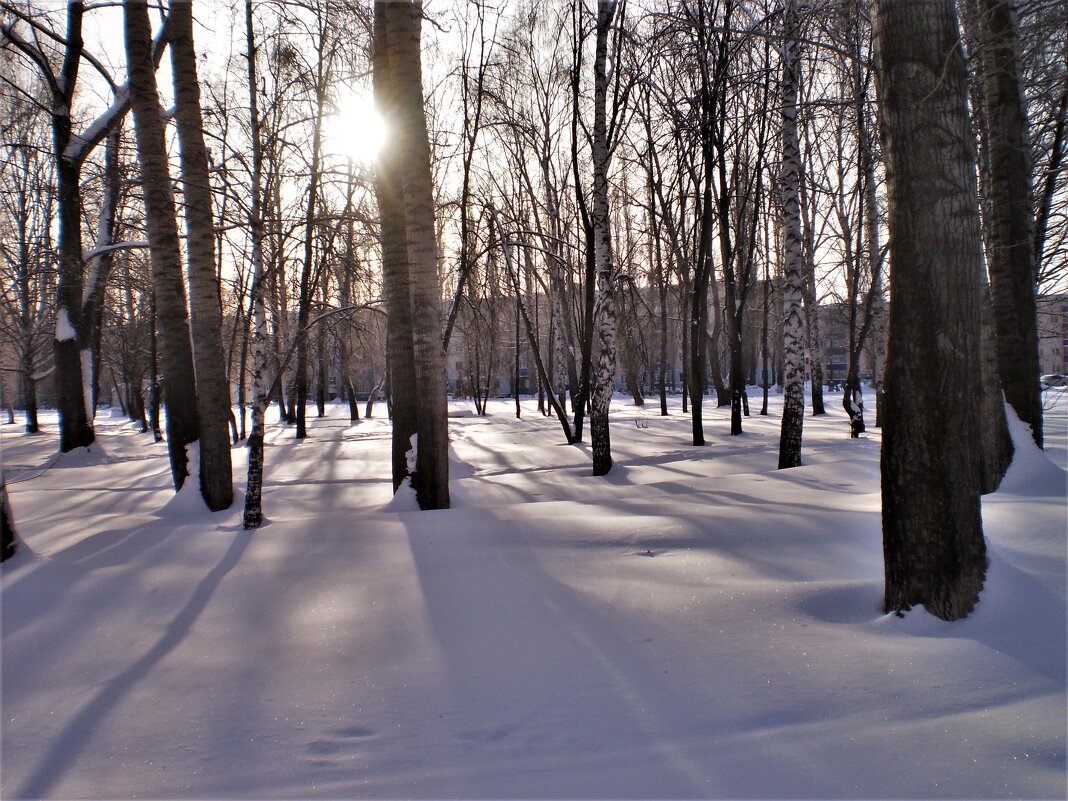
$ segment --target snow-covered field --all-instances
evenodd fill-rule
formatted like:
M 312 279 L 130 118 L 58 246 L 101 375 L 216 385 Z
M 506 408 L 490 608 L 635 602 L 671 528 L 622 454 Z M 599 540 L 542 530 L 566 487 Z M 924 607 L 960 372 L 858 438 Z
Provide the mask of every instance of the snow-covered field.
M 775 471 L 779 398 L 769 418 L 749 417 L 744 437 L 729 438 L 724 410 L 712 410 L 707 448 L 688 446 L 689 418 L 614 402 L 612 437 L 617 466 L 606 479 L 590 477 L 588 446 L 563 445 L 559 427 L 526 403 L 519 422 L 507 400 L 492 404 L 492 415 L 451 419 L 453 510 L 399 512 L 390 506 L 388 421 L 376 418 L 351 425 L 336 405 L 301 444 L 279 425 L 269 432 L 264 507 L 270 523 L 253 534 L 240 529 L 240 507 L 213 515 L 200 510 L 195 493 L 172 494 L 165 451 L 119 417 L 98 416 L 99 448 L 57 458 L 54 418 L 37 438 L 3 426 L 5 470 L 23 544 L 2 578 L 2 793 L 5 798 L 703 797 L 708 798 L 1065 798 L 1066 398 L 1048 413 L 1048 454 L 1023 445 L 1001 491 L 983 500 L 992 563 L 980 605 L 970 619 L 949 625 L 917 609 L 904 618 L 883 615 L 877 431 L 852 442 L 836 394 L 825 418 L 806 418 L 803 468 Z M 236 448 L 235 474 L 243 486 L 245 450 Z

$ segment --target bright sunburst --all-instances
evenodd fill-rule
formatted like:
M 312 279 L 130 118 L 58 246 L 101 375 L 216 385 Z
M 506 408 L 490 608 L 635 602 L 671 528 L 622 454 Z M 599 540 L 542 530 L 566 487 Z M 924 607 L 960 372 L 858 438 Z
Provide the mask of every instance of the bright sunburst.
M 385 123 L 375 108 L 372 96 L 361 91 L 354 91 L 341 97 L 337 104 L 335 113 L 328 117 L 324 129 L 326 149 L 338 155 L 344 156 L 355 163 L 373 164 L 385 140 L 386 130 Z

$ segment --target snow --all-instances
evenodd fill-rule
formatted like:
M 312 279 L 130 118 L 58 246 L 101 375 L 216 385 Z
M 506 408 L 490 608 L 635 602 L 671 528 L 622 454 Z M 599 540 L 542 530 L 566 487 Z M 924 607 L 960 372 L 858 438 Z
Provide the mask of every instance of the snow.
M 55 340 L 59 342 L 76 339 L 77 335 L 70 320 L 67 308 L 60 307 L 57 312 L 56 323 Z
M 1013 425 L 1018 454 L 1003 487 L 982 504 L 991 560 L 986 589 L 973 616 L 949 625 L 917 609 L 902 618 L 883 615 L 877 429 L 850 441 L 848 419 L 836 403 L 826 417 L 806 419 L 803 468 L 776 471 L 781 398 L 772 397 L 771 417 L 747 417 L 744 436 L 730 438 L 727 410 L 711 410 L 706 448 L 688 446 L 689 421 L 674 404 L 670 418 L 613 401 L 613 471 L 604 478 L 591 477 L 589 447 L 564 445 L 558 425 L 527 401 L 517 422 L 511 401 L 490 401 L 491 416 L 472 416 L 470 402 L 451 402 L 452 510 L 420 512 L 391 507 L 389 422 L 378 418 L 349 423 L 347 406 L 331 406 L 301 443 L 282 425 L 268 426 L 263 499 L 271 524 L 253 533 L 241 530 L 241 502 L 215 515 L 172 489 L 165 447 L 120 418 L 98 416 L 99 449 L 57 459 L 54 418 L 37 437 L 3 426 L 6 475 L 23 547 L 2 569 L 2 796 L 84 798 L 634 797 L 647 798 L 1065 798 L 1065 442 L 1068 408 L 1063 399 L 1046 414 L 1047 458 Z M 233 451 L 235 475 L 244 479 L 244 448 Z

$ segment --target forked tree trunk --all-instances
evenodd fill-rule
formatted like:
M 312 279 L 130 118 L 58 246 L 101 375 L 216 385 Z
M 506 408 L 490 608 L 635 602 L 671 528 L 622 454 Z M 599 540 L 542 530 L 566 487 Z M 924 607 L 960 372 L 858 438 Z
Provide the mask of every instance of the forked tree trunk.
M 163 124 L 155 80 L 155 69 L 151 55 L 151 29 L 146 0 L 124 0 L 125 35 L 130 87 L 151 257 L 152 278 L 157 316 L 163 377 L 163 402 L 166 409 L 168 448 L 174 487 L 180 490 L 189 472 L 186 446 L 198 439 L 196 393 L 175 209 L 168 166 Z
M 169 36 L 185 208 L 187 239 L 187 264 L 190 298 L 190 318 L 196 385 L 200 448 L 200 491 L 208 508 L 214 512 L 228 508 L 233 500 L 232 468 L 228 427 L 231 413 L 230 398 L 222 342 L 223 327 L 219 281 L 215 268 L 214 218 L 193 37 L 192 3 L 177 2 L 170 5 Z
M 885 611 L 900 613 L 919 603 L 946 621 L 962 618 L 974 608 L 985 578 L 986 557 L 980 512 L 978 448 L 980 379 L 980 277 L 983 263 L 975 169 L 975 145 L 968 115 L 966 76 L 953 0 L 876 0 L 875 45 L 883 147 L 887 168 L 890 250 L 891 299 L 881 466 L 885 573 Z
M 788 0 L 785 11 L 783 38 L 782 131 L 783 158 L 781 179 L 784 255 L 783 305 L 784 311 L 783 331 L 785 371 L 783 409 L 781 423 L 778 468 L 798 467 L 801 463 L 801 447 L 804 416 L 804 328 L 802 302 L 802 283 L 805 270 L 799 199 L 800 154 L 797 130 L 797 98 L 800 74 L 798 9 L 795 0 Z

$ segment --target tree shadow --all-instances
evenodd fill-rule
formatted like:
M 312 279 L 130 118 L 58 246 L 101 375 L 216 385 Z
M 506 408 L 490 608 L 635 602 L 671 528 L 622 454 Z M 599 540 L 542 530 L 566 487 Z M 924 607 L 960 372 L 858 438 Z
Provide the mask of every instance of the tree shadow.
M 251 540 L 251 532 L 239 532 L 224 557 L 198 585 L 189 600 L 168 626 L 161 637 L 147 653 L 121 673 L 105 683 L 98 693 L 66 726 L 56 737 L 42 760 L 15 794 L 19 798 L 42 798 L 59 782 L 110 712 L 169 654 L 183 641 L 225 576 L 236 566 Z

